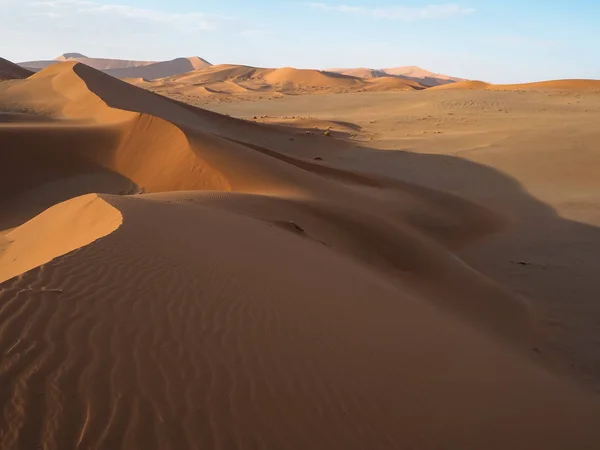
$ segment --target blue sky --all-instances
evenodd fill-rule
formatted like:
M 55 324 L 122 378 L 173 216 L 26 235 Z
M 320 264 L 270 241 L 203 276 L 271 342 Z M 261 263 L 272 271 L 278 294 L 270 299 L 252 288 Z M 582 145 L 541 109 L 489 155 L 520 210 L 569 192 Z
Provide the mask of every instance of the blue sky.
M 600 78 L 600 0 L 547 1 L 483 0 L 446 1 L 426 0 L 325 0 L 319 1 L 225 0 L 0 0 L 0 56 L 15 61 L 53 58 L 65 52 L 80 52 L 89 56 L 131 59 L 156 60 L 196 55 L 215 63 L 234 63 L 273 67 L 292 66 L 303 68 L 360 67 L 382 68 L 406 65 L 417 65 L 429 70 L 461 77 L 497 82 L 519 82 L 561 78 Z

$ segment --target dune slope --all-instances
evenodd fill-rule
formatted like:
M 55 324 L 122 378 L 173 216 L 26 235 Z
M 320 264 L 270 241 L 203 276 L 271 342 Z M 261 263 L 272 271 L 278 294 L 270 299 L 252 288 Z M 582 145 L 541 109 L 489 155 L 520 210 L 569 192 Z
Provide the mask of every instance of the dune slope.
M 119 212 L 94 194 L 88 194 L 56 205 L 4 236 L 3 246 L 0 253 L 0 283 L 48 262 L 57 257 L 79 248 L 114 231 L 119 225 L 121 221 L 121 216 Z
M 432 88 L 437 90 L 444 89 L 460 89 L 483 90 L 547 90 L 600 90 L 600 80 L 572 79 L 554 80 L 530 83 L 512 84 L 493 84 L 480 81 L 465 81 L 439 86 Z
M 5 80 L 26 78 L 34 73 L 17 65 L 3 58 L 0 58 L 0 81 Z
M 48 122 L 0 124 L 0 139 L 10 144 L 0 151 L 0 206 L 10 217 L 16 205 L 29 204 L 29 218 L 42 211 L 44 203 L 65 201 L 1 236 L 0 341 L 1 397 L 0 447 L 21 448 L 305 448 L 591 449 L 600 445 L 596 422 L 600 407 L 588 394 L 537 365 L 528 354 L 535 337 L 535 318 L 526 303 L 462 262 L 453 251 L 503 227 L 502 219 L 483 207 L 451 195 L 392 180 L 336 169 L 303 157 L 306 146 L 315 144 L 315 138 L 227 117 L 183 105 L 118 80 L 84 65 L 68 62 L 47 69 L 23 81 L 0 87 L 0 98 L 6 105 L 44 114 Z M 94 195 L 69 199 L 99 186 L 111 194 L 151 192 L 143 195 Z

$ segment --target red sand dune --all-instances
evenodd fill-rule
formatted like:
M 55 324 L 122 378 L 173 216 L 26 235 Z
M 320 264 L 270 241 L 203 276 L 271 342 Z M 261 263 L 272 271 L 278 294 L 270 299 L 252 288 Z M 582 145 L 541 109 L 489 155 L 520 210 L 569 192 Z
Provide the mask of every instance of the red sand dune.
M 272 69 L 233 65 L 219 65 L 163 79 L 142 85 L 156 92 L 169 94 L 173 93 L 198 96 L 214 94 L 243 94 L 243 98 L 249 95 L 258 96 L 268 94 L 292 94 L 331 93 L 371 91 L 410 90 L 426 88 L 418 82 L 396 77 L 390 77 L 366 79 L 332 72 L 304 69 L 286 68 Z M 138 81 L 133 84 L 141 85 Z
M 0 237 L 0 299 L 1 397 L 0 448 L 152 448 L 431 449 L 591 449 L 600 447 L 597 423 L 600 405 L 585 392 L 539 367 L 527 354 L 535 334 L 535 320 L 526 304 L 461 261 L 452 251 L 503 226 L 502 220 L 487 209 L 451 195 L 388 179 L 339 170 L 304 159 L 302 150 L 314 139 L 192 108 L 125 83 L 82 64 L 67 62 L 50 67 L 24 81 L 0 87 L 0 98 L 5 105 L 45 114 L 49 122 L 0 125 L 0 185 L 1 228 L 16 228 Z M 98 190 L 105 194 L 72 197 Z M 121 196 L 143 190 L 151 194 Z

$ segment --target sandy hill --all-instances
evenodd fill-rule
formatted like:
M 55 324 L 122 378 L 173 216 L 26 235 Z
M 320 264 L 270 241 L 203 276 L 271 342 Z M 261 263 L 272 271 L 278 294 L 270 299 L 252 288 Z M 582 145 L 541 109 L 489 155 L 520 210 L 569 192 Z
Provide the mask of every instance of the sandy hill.
M 361 78 L 366 79 L 382 77 L 389 75 L 381 70 L 366 68 L 334 68 L 332 69 L 327 69 L 328 72 L 333 72 Z
M 600 90 L 600 80 L 582 79 L 567 79 L 563 80 L 555 80 L 529 83 L 515 84 L 493 84 L 480 81 L 464 81 L 442 86 L 435 87 L 434 89 L 447 89 L 486 90 L 562 90 Z
M 210 63 L 198 57 L 193 57 L 189 58 L 178 58 L 170 61 L 158 62 L 141 66 L 118 68 L 105 70 L 106 73 L 118 78 L 142 78 L 150 80 L 169 77 L 204 68 L 210 67 Z
M 262 68 L 240 65 L 218 65 L 173 77 L 172 81 L 210 82 L 225 81 L 243 81 L 249 79 L 262 80 L 271 85 L 291 84 L 296 85 L 320 87 L 330 87 L 357 86 L 361 84 L 361 80 L 356 77 L 330 72 L 306 69 L 298 69 L 289 67 L 274 69 Z
M 458 90 L 462 89 L 475 90 L 481 90 L 489 88 L 491 85 L 488 83 L 481 81 L 470 80 L 466 81 L 463 81 L 450 84 L 435 86 L 430 89 L 435 90 L 440 90 L 453 89 Z
M 102 71 L 125 68 L 143 66 L 155 63 L 157 61 L 144 61 L 126 60 L 103 58 L 91 58 L 79 53 L 66 53 L 52 60 L 32 61 L 19 63 L 20 66 L 28 68 L 32 70 L 37 71 L 58 63 L 68 61 L 80 62 Z
M 79 58 L 69 58 L 68 61 L 80 62 L 94 68 L 107 72 L 107 73 L 112 70 L 140 67 L 147 66 L 156 63 L 153 61 L 145 61 L 125 60 L 101 58 L 94 58 L 83 57 Z
M 409 91 L 426 89 L 426 86 L 416 81 L 386 76 L 388 77 L 379 77 L 367 80 L 365 84 L 364 91 L 393 91 L 404 90 Z
M 69 60 L 83 59 L 87 59 L 88 57 L 80 53 L 73 52 L 71 53 L 65 53 L 55 58 L 56 62 L 57 61 L 63 62 Z
M 262 68 L 240 65 L 231 65 L 227 64 L 214 66 L 172 77 L 169 81 L 178 82 L 209 83 L 213 82 L 234 81 L 259 80 L 270 85 L 291 85 L 321 87 L 355 87 L 361 85 L 361 80 L 356 77 L 348 76 L 331 72 L 303 69 L 298 69 L 289 67 L 276 69 Z
M 427 87 L 441 85 L 461 81 L 462 79 L 428 71 L 416 66 L 405 66 L 396 68 L 380 69 L 357 68 L 339 69 L 329 69 L 329 71 L 340 73 L 347 75 L 363 78 L 376 78 L 390 76 L 402 78 L 408 80 L 417 82 Z
M 199 57 L 178 58 L 168 61 L 143 61 L 97 58 L 91 58 L 78 53 L 66 53 L 50 61 L 32 61 L 20 63 L 19 65 L 33 71 L 37 71 L 58 63 L 68 61 L 79 62 L 119 78 L 143 78 L 150 79 L 161 78 L 176 75 L 194 70 L 210 67 L 210 63 Z
M 306 69 L 299 69 L 288 67 L 275 69 L 268 72 L 264 75 L 264 79 L 271 84 L 275 85 L 280 84 L 287 84 L 320 87 L 355 87 L 360 85 L 361 81 L 356 77 L 330 72 Z
M 0 361 L 1 399 L 0 447 L 9 448 L 231 448 L 350 449 L 383 448 L 526 450 L 592 449 L 600 445 L 598 400 L 541 367 L 527 355 L 534 337 L 531 312 L 521 300 L 462 262 L 452 251 L 465 243 L 498 230 L 504 221 L 487 209 L 454 196 L 402 182 L 330 167 L 305 157 L 307 149 L 336 142 L 230 118 L 185 105 L 128 84 L 83 64 L 67 62 L 50 67 L 24 80 L 0 86 L 0 101 L 7 107 L 44 115 L 46 122 L 25 121 L 0 127 L 0 183 L 1 229 L 13 228 L 0 237 L 0 345 L 5 355 Z M 303 82 L 324 82 L 333 76 L 272 71 L 273 81 L 295 76 Z
M 417 79 L 421 79 L 430 78 L 437 79 L 443 81 L 462 81 L 462 79 L 428 71 L 417 66 L 403 66 L 399 67 L 383 69 L 384 72 L 390 75 L 404 76 Z
M 26 78 L 34 73 L 26 69 L 3 58 L 0 58 L 0 80 L 19 79 Z
M 260 68 L 242 65 L 223 64 L 221 65 L 216 65 L 206 68 L 187 73 L 173 77 L 172 81 L 196 83 L 205 83 L 229 81 L 243 81 L 255 77 L 262 77 L 269 69 Z
M 270 70 L 246 66 L 230 65 L 218 65 L 203 69 L 195 70 L 181 74 L 160 79 L 152 80 L 137 78 L 123 78 L 126 82 L 160 93 L 175 95 L 184 95 L 204 98 L 226 96 L 238 94 L 260 93 L 271 88 L 264 80 L 263 75 Z
M 365 91 L 412 90 L 425 88 L 420 83 L 395 77 L 365 79 L 333 72 L 290 68 L 271 69 L 237 65 L 217 65 L 183 74 L 152 81 L 128 78 L 126 79 L 133 84 L 144 87 L 153 91 L 178 98 L 182 95 L 185 99 L 200 98 L 204 101 L 222 101 L 230 98 L 249 99 L 270 95 L 356 92 Z

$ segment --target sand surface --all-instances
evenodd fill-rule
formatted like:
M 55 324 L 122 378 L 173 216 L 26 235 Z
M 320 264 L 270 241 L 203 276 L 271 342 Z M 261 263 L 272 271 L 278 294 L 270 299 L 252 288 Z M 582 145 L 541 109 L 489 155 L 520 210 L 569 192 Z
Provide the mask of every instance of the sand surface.
M 592 331 L 584 319 L 594 314 L 593 246 L 598 245 L 597 180 L 594 176 L 596 127 L 600 103 L 594 93 L 532 93 L 473 91 L 436 91 L 303 95 L 280 92 L 281 99 L 213 105 L 221 112 L 251 119 L 239 120 L 165 98 L 76 62 L 63 62 L 25 79 L 0 83 L 0 212 L 0 375 L 0 448 L 164 449 L 173 448 L 256 449 L 598 449 L 600 401 L 573 369 L 559 365 L 567 356 L 583 366 Z M 356 83 L 356 78 L 284 69 L 263 74 L 269 84 Z M 548 317 L 558 311 L 563 333 L 549 333 Z M 575 147 L 578 157 L 561 157 L 567 144 Z M 562 282 L 575 295 L 567 300 L 557 287 Z M 539 270 L 537 264 L 551 265 L 561 258 L 559 269 Z M 541 150 L 535 143 L 543 133 L 549 141 Z
M 241 117 L 268 116 L 258 122 L 295 123 L 317 135 L 332 126 L 331 133 L 347 143 L 342 147 L 311 147 L 307 152 L 310 157 L 322 157 L 325 164 L 344 169 L 356 169 L 452 193 L 489 207 L 506 219 L 508 224 L 504 231 L 489 236 L 459 253 L 469 264 L 528 299 L 543 314 L 546 334 L 541 355 L 560 354 L 568 368 L 600 390 L 600 343 L 598 336 L 600 313 L 600 285 L 596 280 L 600 248 L 600 179 L 597 175 L 600 160 L 598 120 L 600 116 L 600 93 L 595 90 L 596 82 L 560 82 L 550 83 L 550 89 L 523 89 L 523 84 L 511 91 L 435 89 L 418 92 L 358 94 L 327 96 L 318 102 L 309 96 L 266 102 L 207 105 L 211 109 Z M 306 119 L 282 119 L 311 116 L 309 127 L 304 126 Z M 566 83 L 575 89 L 555 88 Z

